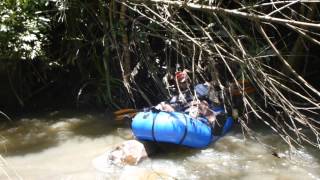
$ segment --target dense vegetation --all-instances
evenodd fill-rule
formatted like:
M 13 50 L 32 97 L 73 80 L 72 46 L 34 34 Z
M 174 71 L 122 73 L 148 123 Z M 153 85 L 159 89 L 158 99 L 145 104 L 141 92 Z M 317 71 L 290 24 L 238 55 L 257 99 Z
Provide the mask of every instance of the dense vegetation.
M 93 0 L 89 1 L 63 0 L 40 1 L 22 0 L 17 1 L 5 0 L 0 2 L 0 64 L 0 76 L 2 89 L 0 93 L 3 100 L 2 112 L 10 112 L 10 109 L 34 109 L 44 105 L 54 105 L 59 107 L 63 104 L 91 107 L 116 108 L 132 106 L 148 106 L 168 97 L 168 87 L 163 78 L 169 76 L 175 71 L 177 63 L 192 72 L 190 74 L 194 82 L 212 81 L 224 94 L 224 104 L 229 107 L 237 106 L 241 111 L 240 122 L 248 133 L 247 120 L 254 117 L 266 123 L 288 143 L 300 144 L 306 142 L 319 147 L 319 120 L 313 118 L 319 116 L 320 101 L 319 82 L 319 68 L 318 53 L 320 46 L 319 4 L 315 1 L 250 1 L 243 3 L 236 1 L 163 1 L 156 0 L 144 1 L 121 1 L 113 0 L 109 1 Z M 257 91 L 253 96 L 243 92 L 241 98 L 235 99 L 228 94 L 231 82 L 242 90 L 240 79 L 248 79 Z M 300 127 L 308 128 L 313 132 L 313 136 L 306 136 Z

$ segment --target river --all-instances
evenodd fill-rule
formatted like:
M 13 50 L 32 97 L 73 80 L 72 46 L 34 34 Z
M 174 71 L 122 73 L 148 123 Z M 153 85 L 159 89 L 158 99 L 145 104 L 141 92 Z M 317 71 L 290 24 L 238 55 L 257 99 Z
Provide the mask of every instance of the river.
M 145 160 L 136 166 L 118 166 L 107 163 L 105 156 L 116 145 L 131 138 L 130 129 L 122 126 L 111 125 L 112 120 L 107 118 L 103 114 L 95 113 L 63 112 L 54 111 L 51 112 L 26 116 L 12 123 L 2 123 L 0 133 L 1 172 L 0 179 L 21 179 L 34 180 L 51 179 L 56 180 L 123 179 L 223 179 L 265 180 L 310 179 L 320 179 L 320 159 L 319 150 L 312 148 L 301 148 L 292 153 L 279 137 L 266 130 L 257 133 L 257 137 L 263 142 L 276 147 L 277 152 L 281 158 L 274 156 L 269 148 L 266 148 L 263 144 L 253 140 L 243 138 L 241 131 L 237 127 L 231 132 L 206 149 L 202 150 L 171 150 L 167 153 L 161 154 Z

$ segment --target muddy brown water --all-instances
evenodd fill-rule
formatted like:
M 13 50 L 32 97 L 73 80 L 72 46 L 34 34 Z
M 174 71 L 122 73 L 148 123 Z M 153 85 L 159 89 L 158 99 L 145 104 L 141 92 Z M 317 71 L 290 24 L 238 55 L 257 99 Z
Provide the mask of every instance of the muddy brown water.
M 44 114 L 29 116 L 13 123 L 2 124 L 0 132 L 0 151 L 1 155 L 0 166 L 0 179 L 25 179 L 29 180 L 52 179 L 82 180 L 97 179 L 202 179 L 226 179 L 263 180 L 320 179 L 320 159 L 319 150 L 312 148 L 306 148 L 291 152 L 278 136 L 272 134 L 268 131 L 258 133 L 258 137 L 264 142 L 274 146 L 281 158 L 275 157 L 270 150 L 262 144 L 252 140 L 243 138 L 241 131 L 236 129 L 219 140 L 206 149 L 200 150 L 181 149 L 169 151 L 145 160 L 137 166 L 118 166 L 107 161 L 107 153 L 116 145 L 131 138 L 131 130 L 121 126 L 111 126 L 111 120 L 97 113 L 62 112 L 55 111 Z

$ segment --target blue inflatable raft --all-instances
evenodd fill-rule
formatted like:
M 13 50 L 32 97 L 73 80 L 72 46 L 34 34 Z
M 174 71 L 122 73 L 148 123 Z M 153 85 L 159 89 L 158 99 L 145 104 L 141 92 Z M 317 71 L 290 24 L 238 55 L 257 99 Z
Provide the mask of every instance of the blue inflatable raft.
M 133 119 L 131 124 L 133 132 L 135 136 L 138 140 L 145 140 L 149 141 L 171 143 L 190 147 L 195 148 L 205 148 L 220 137 L 227 133 L 231 128 L 234 122 L 233 118 L 229 116 L 225 118 L 223 123 L 218 120 L 220 124 L 219 128 L 210 126 L 207 119 L 199 117 L 200 118 L 195 119 L 189 116 L 188 114 L 180 112 L 161 112 L 148 111 L 146 112 L 139 112 Z M 215 112 L 221 112 L 221 108 L 220 110 Z

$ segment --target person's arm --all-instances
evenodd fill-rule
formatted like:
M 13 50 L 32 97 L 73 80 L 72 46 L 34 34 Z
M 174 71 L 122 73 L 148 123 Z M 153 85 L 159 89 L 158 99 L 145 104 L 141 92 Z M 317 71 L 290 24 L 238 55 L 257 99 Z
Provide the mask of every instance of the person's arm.
M 211 124 L 213 124 L 216 120 L 216 115 L 211 109 L 210 111 L 209 105 L 207 101 L 204 100 L 200 102 L 199 106 L 200 114 L 206 117 Z
M 162 111 L 171 112 L 175 111 L 175 109 L 169 104 L 165 102 L 162 102 L 158 104 L 155 108 L 158 110 Z

